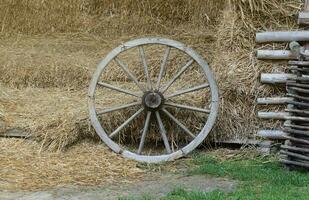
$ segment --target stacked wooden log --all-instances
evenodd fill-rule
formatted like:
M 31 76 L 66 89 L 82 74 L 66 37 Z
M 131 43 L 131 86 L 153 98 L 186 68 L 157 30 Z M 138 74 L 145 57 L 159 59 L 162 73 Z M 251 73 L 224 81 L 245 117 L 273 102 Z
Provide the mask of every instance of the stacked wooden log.
M 260 98 L 257 100 L 257 104 L 264 104 L 271 105 L 286 104 L 286 109 L 282 112 L 258 112 L 258 117 L 262 119 L 276 119 L 284 121 L 282 130 L 262 130 L 258 131 L 258 135 L 271 139 L 283 140 L 285 141 L 283 145 L 281 145 L 281 152 L 282 158 L 281 162 L 290 168 L 292 167 L 309 169 L 309 31 L 290 31 L 286 32 L 271 32 L 257 33 L 256 38 L 256 43 L 275 42 L 282 42 L 289 43 L 289 50 L 257 50 L 257 59 L 288 60 L 288 73 L 276 74 L 261 74 L 261 82 L 269 84 L 284 84 L 287 92 L 285 97 L 264 98 Z M 309 25 L 309 0 L 305 0 L 305 8 L 303 12 L 300 12 L 298 22 L 301 25 Z

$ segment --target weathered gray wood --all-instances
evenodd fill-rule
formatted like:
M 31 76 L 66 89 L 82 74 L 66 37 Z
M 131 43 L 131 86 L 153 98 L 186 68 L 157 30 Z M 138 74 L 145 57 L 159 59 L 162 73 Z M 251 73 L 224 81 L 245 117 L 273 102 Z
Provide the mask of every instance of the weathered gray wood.
M 173 121 L 186 133 L 194 139 L 195 137 L 195 135 L 183 124 L 177 119 L 169 112 L 164 108 L 161 110 Z
M 289 65 L 304 66 L 308 66 L 309 68 L 309 61 L 289 61 L 288 63 Z
M 309 137 L 309 131 L 303 130 L 299 130 L 293 129 L 289 127 L 284 127 L 283 130 L 288 133 L 290 134 L 288 135 L 296 135 L 297 137 L 300 136 L 302 137 L 305 136 Z
M 309 157 L 301 154 L 291 152 L 283 150 L 281 150 L 280 153 L 286 155 L 297 158 L 307 161 L 309 161 Z
M 256 57 L 259 59 L 263 59 L 280 60 L 290 60 L 297 59 L 298 56 L 294 54 L 290 51 L 288 50 L 258 50 L 256 53 Z
M 305 117 L 291 116 L 290 113 L 284 112 L 258 112 L 258 117 L 262 119 L 272 119 L 285 120 L 300 121 L 304 121 L 309 122 L 309 118 Z
M 256 41 L 257 43 L 274 42 L 283 42 L 302 41 L 309 41 L 309 31 L 275 31 L 273 32 L 267 32 L 257 33 L 256 36 Z
M 259 130 L 257 133 L 258 136 L 269 139 L 274 140 L 284 140 L 286 135 L 288 134 L 280 130 Z
M 181 95 L 188 93 L 194 92 L 198 90 L 205 89 L 203 88 L 208 88 L 209 86 L 209 84 L 203 84 L 201 85 L 200 85 L 190 88 L 177 91 L 171 94 L 167 94 L 165 98 L 168 99 L 172 97 L 178 96 Z
M 309 146 L 309 141 L 304 139 L 297 138 L 289 136 L 285 136 L 285 138 L 294 142 L 303 143 L 304 144 L 308 144 Z
M 296 147 L 292 146 L 285 145 L 281 145 L 281 148 L 284 149 L 291 151 L 299 152 L 304 153 L 309 153 L 309 149 L 305 148 Z
M 258 98 L 257 100 L 257 104 L 263 105 L 261 104 L 272 105 L 285 104 L 289 102 L 287 101 L 292 101 L 293 99 L 294 98 L 286 97 L 268 97 L 264 98 Z
M 2 133 L 0 133 L 0 137 L 7 137 L 11 138 L 9 137 L 16 138 L 29 138 L 29 133 L 28 133 L 25 131 L 19 128 L 11 128 L 13 129 L 9 129 Z
M 172 84 L 189 68 L 187 67 L 190 67 L 194 61 L 193 59 L 190 59 L 177 73 L 164 87 L 160 89 L 161 93 L 165 93 Z
M 185 109 L 193 111 L 206 113 L 210 113 L 210 110 L 196 107 L 185 105 L 168 102 L 166 102 L 165 101 L 164 106 L 169 107 L 173 107 L 178 108 Z
M 272 143 L 272 141 L 268 140 L 263 140 L 247 139 L 233 139 L 229 140 L 216 140 L 215 143 L 220 144 L 232 144 L 247 145 L 251 145 L 265 147 L 270 147 Z
M 171 153 L 172 151 L 170 145 L 168 141 L 168 139 L 165 127 L 164 126 L 162 120 L 158 111 L 156 111 L 155 114 L 160 131 L 161 135 L 161 136 L 163 140 L 164 145 L 167 152 L 167 153 Z
M 258 111 L 258 117 L 262 119 L 287 119 L 288 116 L 290 116 L 290 114 L 285 112 L 264 112 L 260 111 L 259 113 Z
M 288 127 L 304 130 L 309 130 L 309 126 L 305 126 L 292 124 L 290 122 L 286 121 L 286 123 L 285 121 L 283 125 L 286 127 Z
M 309 12 L 299 12 L 298 20 L 298 24 L 301 25 L 308 25 L 309 23 Z
M 308 25 L 309 23 L 309 1 L 307 0 L 305 0 L 303 12 L 299 12 L 298 20 L 298 24 L 301 25 Z
M 149 110 L 147 113 L 146 119 L 144 124 L 144 128 L 142 134 L 139 146 L 137 153 L 137 154 L 141 154 L 142 150 L 144 146 L 146 135 L 148 131 L 150 122 L 151 113 Z
M 290 74 L 282 73 L 278 74 L 266 73 L 262 73 L 260 79 L 261 83 L 275 84 L 282 83 L 287 83 L 285 82 L 289 79 L 296 78 L 296 75 L 294 74 Z
M 142 162 L 155 163 L 174 160 L 183 156 L 189 153 L 199 145 L 207 136 L 210 132 L 215 122 L 218 112 L 219 100 L 217 84 L 211 71 L 206 61 L 191 48 L 179 42 L 172 40 L 161 38 L 140 38 L 142 39 L 133 40 L 125 43 L 112 50 L 102 61 L 98 66 L 93 76 L 89 87 L 88 96 L 88 103 L 91 122 L 97 133 L 104 142 L 114 151 L 127 158 Z M 119 64 L 134 82 L 138 82 L 136 79 L 123 63 L 116 59 L 120 53 L 123 53 L 127 50 L 143 45 L 163 45 L 167 47 L 169 52 L 169 48 L 177 49 L 187 55 L 201 68 L 210 87 L 211 99 L 210 113 L 202 129 L 190 143 L 183 147 L 183 148 L 169 154 L 153 155 L 155 154 L 147 155 L 139 155 L 130 151 L 125 149 L 125 145 L 123 148 L 118 145 L 116 141 L 111 140 L 111 139 L 104 130 L 97 115 L 95 107 L 95 93 L 98 85 L 97 84 L 99 80 L 101 80 L 101 75 L 105 70 L 105 69 L 114 59 Z M 168 58 L 168 53 L 166 53 L 164 57 Z M 162 77 L 164 74 L 164 70 L 162 70 Z
M 296 161 L 284 160 L 280 160 L 281 163 L 290 165 L 294 165 L 304 167 L 309 168 L 309 163 L 298 162 Z

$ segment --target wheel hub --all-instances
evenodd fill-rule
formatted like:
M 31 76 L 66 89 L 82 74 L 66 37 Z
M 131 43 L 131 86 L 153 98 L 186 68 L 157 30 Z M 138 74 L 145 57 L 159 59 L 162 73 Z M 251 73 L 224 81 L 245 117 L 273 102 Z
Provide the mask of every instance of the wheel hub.
M 150 110 L 154 111 L 159 109 L 162 105 L 164 101 L 164 97 L 163 96 L 160 92 L 154 91 L 148 91 L 143 95 L 142 99 L 144 107 L 148 110 Z

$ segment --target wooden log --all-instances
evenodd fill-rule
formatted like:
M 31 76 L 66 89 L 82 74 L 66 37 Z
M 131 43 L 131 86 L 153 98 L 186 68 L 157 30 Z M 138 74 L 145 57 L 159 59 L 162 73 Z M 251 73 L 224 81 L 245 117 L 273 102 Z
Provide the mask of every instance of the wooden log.
M 296 74 L 298 72 L 304 75 L 309 75 L 309 68 L 305 68 L 297 66 L 291 66 L 287 67 L 287 69 L 293 71 L 294 74 L 296 70 Z
M 282 83 L 286 83 L 288 79 L 292 79 L 297 77 L 295 76 L 297 75 L 293 74 L 282 73 L 278 74 L 266 73 L 262 73 L 260 79 L 261 83 L 275 84 Z
M 288 102 L 293 100 L 293 98 L 289 97 L 268 97 L 264 98 L 258 98 L 257 100 L 257 104 L 264 105 L 262 104 L 269 105 L 273 105 L 284 104 L 288 103 Z
M 309 153 L 309 149 L 305 148 L 296 147 L 285 145 L 281 145 L 281 149 L 285 149 L 291 151 L 305 153 Z
M 306 107 L 306 109 L 309 108 L 309 103 L 300 102 L 296 101 L 289 101 L 288 103 L 295 106 L 295 105 L 300 107 L 304 107 L 302 108 Z
M 289 65 L 304 66 L 308 66 L 309 68 L 309 61 L 289 61 L 288 63 Z
M 305 0 L 303 12 L 299 12 L 298 20 L 298 24 L 301 25 L 308 25 L 309 23 L 309 1 L 307 0 Z
M 307 161 L 309 161 L 309 157 L 301 154 L 291 152 L 283 150 L 281 150 L 280 153 L 286 155 L 300 159 Z
M 269 139 L 274 140 L 282 140 L 286 139 L 285 136 L 287 136 L 287 133 L 284 132 L 279 130 L 259 130 L 257 133 L 258 136 Z
M 264 112 L 260 111 L 259 113 L 258 111 L 258 117 L 262 119 L 280 119 L 284 120 L 285 118 L 287 121 L 287 117 L 291 115 L 290 114 L 285 112 Z
M 304 139 L 297 138 L 289 136 L 285 136 L 285 138 L 292 141 L 293 142 L 295 142 L 309 145 L 309 141 Z
M 301 100 L 305 101 L 309 101 L 309 97 L 302 96 L 294 94 L 289 93 L 285 94 L 289 97 L 291 97 Z
M 309 89 L 305 89 L 296 87 L 287 87 L 290 89 L 295 91 L 299 93 L 309 94 Z
M 300 114 L 309 115 L 309 111 L 307 110 L 293 109 L 288 109 L 290 108 L 284 110 L 287 112 L 288 112 Z
M 309 118 L 305 117 L 291 116 L 290 113 L 284 112 L 258 112 L 258 117 L 262 119 L 271 119 L 284 120 L 301 121 L 309 122 Z
M 292 53 L 291 51 L 287 50 L 257 50 L 256 55 L 257 58 L 259 59 L 263 59 L 280 60 L 289 60 L 298 59 L 298 56 Z
M 293 129 L 288 127 L 284 127 L 286 128 L 283 128 L 283 131 L 290 134 L 290 135 L 303 136 L 309 137 L 309 131 L 299 130 Z
M 256 41 L 257 43 L 274 42 L 283 42 L 302 41 L 309 41 L 309 31 L 276 31 L 274 32 L 267 32 L 257 33 L 256 36 Z
M 13 128 L 11 129 L 4 131 L 6 132 L 0 133 L 0 137 L 7 137 L 11 138 L 9 137 L 16 138 L 30 138 L 30 134 L 21 129 L 17 128 Z
M 309 12 L 299 12 L 298 21 L 297 23 L 300 25 L 309 25 Z
M 309 90 L 309 84 L 295 83 L 295 81 L 287 81 L 286 84 L 288 86 L 293 86 L 291 87 L 295 86 L 293 87 L 304 88 L 308 88 Z
M 294 165 L 304 167 L 309 168 L 309 163 L 298 162 L 296 161 L 284 160 L 280 160 L 281 163 L 289 165 Z
M 285 121 L 287 122 L 284 122 L 283 126 L 288 127 L 292 127 L 290 128 L 305 130 L 309 130 L 309 126 L 297 125 L 289 123 L 291 122 Z

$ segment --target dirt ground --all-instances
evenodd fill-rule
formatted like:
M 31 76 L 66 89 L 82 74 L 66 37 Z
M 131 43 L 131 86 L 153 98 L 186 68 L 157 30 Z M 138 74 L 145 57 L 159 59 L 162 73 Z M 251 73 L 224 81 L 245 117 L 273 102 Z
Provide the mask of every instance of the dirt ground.
M 140 197 L 145 195 L 157 198 L 162 197 L 176 188 L 181 188 L 191 191 L 189 190 L 208 192 L 218 189 L 225 192 L 232 192 L 236 187 L 236 182 L 225 179 L 198 175 L 190 176 L 183 176 L 179 174 L 163 174 L 158 173 L 150 175 L 145 175 L 144 179 L 131 184 L 116 184 L 103 186 L 89 187 L 76 187 L 70 186 L 62 187 L 58 187 L 47 190 L 31 192 L 0 192 L 0 199 L 5 200 L 34 200 L 39 199 L 43 200 L 62 199 L 80 199 L 97 200 L 95 199 L 110 200 L 117 199 L 120 197 Z

